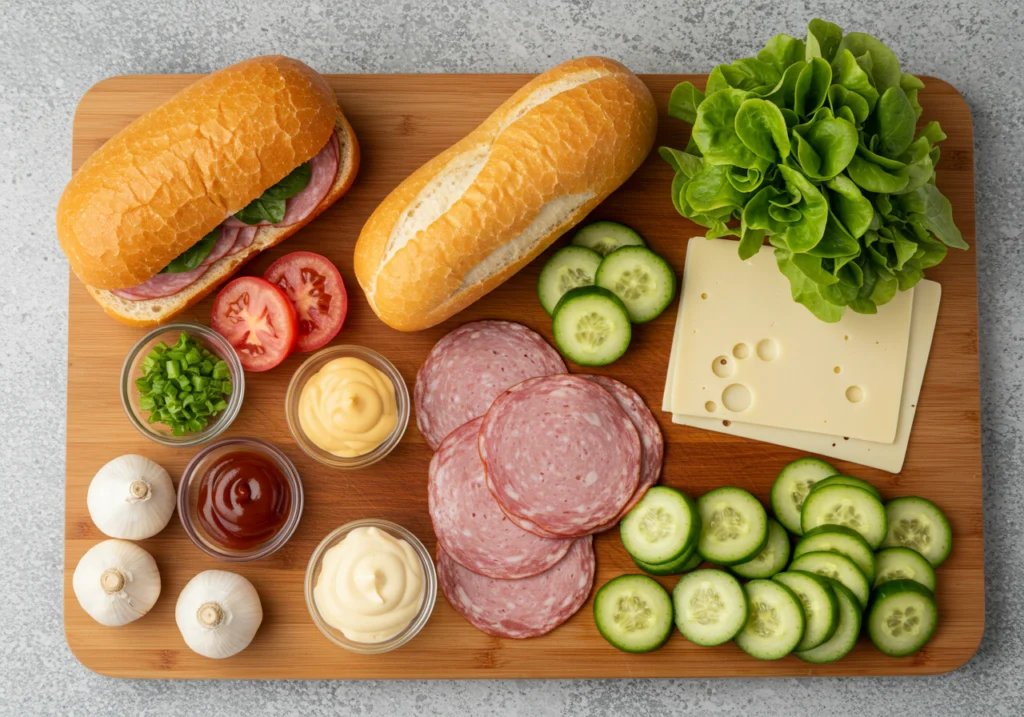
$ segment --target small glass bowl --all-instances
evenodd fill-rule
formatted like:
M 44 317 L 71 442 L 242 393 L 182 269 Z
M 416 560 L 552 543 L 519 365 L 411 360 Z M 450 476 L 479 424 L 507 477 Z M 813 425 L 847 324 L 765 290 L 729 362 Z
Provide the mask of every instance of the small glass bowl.
M 203 325 L 192 323 L 176 323 L 159 327 L 143 336 L 130 351 L 122 368 L 120 384 L 121 401 L 128 418 L 137 430 L 149 439 L 166 446 L 185 447 L 203 444 L 224 432 L 236 418 L 242 405 L 244 394 L 244 371 L 236 352 L 223 336 Z M 147 423 L 149 412 L 139 408 L 140 393 L 134 381 L 142 375 L 141 364 L 154 346 L 161 340 L 170 347 L 176 343 L 182 331 L 187 333 L 209 350 L 228 364 L 233 391 L 227 398 L 227 408 L 215 417 L 211 418 L 206 428 L 199 432 L 175 436 L 170 428 L 163 423 Z
M 306 604 L 313 621 L 321 632 L 332 642 L 350 651 L 362 654 L 377 654 L 392 651 L 412 640 L 428 622 L 437 598 L 437 574 L 430 554 L 418 538 L 408 530 L 392 522 L 380 519 L 364 519 L 348 523 L 338 528 L 325 537 L 313 552 L 306 569 L 304 589 Z M 397 538 L 403 539 L 410 544 L 420 561 L 424 577 L 424 593 L 423 602 L 418 613 L 404 630 L 385 641 L 374 643 L 355 642 L 345 637 L 341 631 L 327 624 L 321 615 L 314 598 L 313 592 L 321 570 L 323 557 L 328 550 L 339 543 L 353 530 L 362 527 L 375 527 Z
M 184 470 L 178 486 L 177 509 L 183 528 L 190 539 L 200 550 L 218 559 L 230 562 L 250 562 L 266 557 L 280 549 L 292 536 L 300 521 L 304 500 L 302 484 L 294 464 L 284 453 L 271 444 L 257 439 L 243 438 L 224 438 L 204 448 L 192 458 Z M 291 490 L 291 502 L 287 519 L 278 532 L 265 542 L 247 551 L 234 550 L 220 545 L 212 540 L 203 529 L 198 517 L 198 494 L 202 478 L 213 461 L 226 453 L 236 451 L 249 451 L 260 454 L 274 462 L 284 475 Z
M 411 411 L 410 397 L 406 383 L 394 365 L 382 355 L 370 349 L 353 345 L 343 345 L 324 349 L 314 354 L 297 369 L 289 384 L 285 400 L 285 413 L 289 429 L 296 442 L 305 453 L 321 463 L 335 468 L 350 469 L 362 468 L 374 464 L 388 455 L 399 443 L 407 428 Z M 354 457 L 340 457 L 322 449 L 311 440 L 302 429 L 298 416 L 300 398 L 306 382 L 330 361 L 345 357 L 354 357 L 362 360 L 384 373 L 394 385 L 397 408 L 397 424 L 389 437 L 373 450 L 363 455 Z

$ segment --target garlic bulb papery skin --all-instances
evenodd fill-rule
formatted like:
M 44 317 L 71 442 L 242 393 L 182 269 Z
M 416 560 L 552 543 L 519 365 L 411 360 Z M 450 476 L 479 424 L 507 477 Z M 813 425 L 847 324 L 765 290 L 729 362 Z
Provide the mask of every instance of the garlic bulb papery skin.
M 205 657 L 219 659 L 230 657 L 244 650 L 252 641 L 262 621 L 263 613 L 261 603 L 256 589 L 246 578 L 231 572 L 216 570 L 207 570 L 193 577 L 182 591 L 176 604 L 175 619 L 183 638 L 190 649 Z
M 176 500 L 174 485 L 168 472 L 158 464 L 141 455 L 129 454 L 111 460 L 98 471 L 90 483 L 87 496 L 87 507 L 93 521 L 102 532 L 110 537 L 131 540 L 140 540 L 154 536 L 165 528 L 173 514 Z
M 73 575 L 73 589 L 82 608 L 95 620 L 102 625 L 116 627 L 135 621 L 149 612 L 159 597 L 161 590 L 161 578 L 155 561 L 146 550 L 130 542 L 111 538 L 94 546 L 80 559 Z

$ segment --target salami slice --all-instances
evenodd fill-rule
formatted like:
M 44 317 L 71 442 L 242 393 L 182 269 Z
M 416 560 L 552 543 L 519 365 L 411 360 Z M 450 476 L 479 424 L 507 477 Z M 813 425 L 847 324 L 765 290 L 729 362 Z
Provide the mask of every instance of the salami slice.
M 477 418 L 453 431 L 442 443 L 430 464 L 428 490 L 429 511 L 438 542 L 452 559 L 476 573 L 500 579 L 518 579 L 541 573 L 554 565 L 568 552 L 573 541 L 569 539 L 545 539 L 522 529 L 507 519 L 492 496 L 486 484 L 484 468 L 478 453 L 477 441 L 481 418 Z
M 145 282 L 136 286 L 124 289 L 110 290 L 113 294 L 129 301 L 142 301 L 166 297 L 182 291 L 200 278 L 212 264 L 224 257 L 232 250 L 238 230 L 222 225 L 218 238 L 210 252 L 197 268 L 187 272 L 158 274 Z
M 339 168 L 340 156 L 337 134 L 335 131 L 325 146 L 310 160 L 311 168 L 311 175 L 309 183 L 300 193 L 286 200 L 284 218 L 279 222 L 272 225 L 264 220 L 257 225 L 245 224 L 233 216 L 228 217 L 224 224 L 235 227 L 260 226 L 286 227 L 298 223 L 307 217 L 320 203 L 333 185 Z
M 486 413 L 480 430 L 479 449 L 495 497 L 506 511 L 526 519 L 552 534 L 568 537 L 584 536 L 614 519 L 631 498 L 639 483 L 642 452 L 639 434 L 630 419 L 609 392 L 592 381 L 577 376 L 563 375 L 529 379 L 513 387 L 496 399 Z
M 611 523 L 617 523 L 637 504 L 649 488 L 656 484 L 660 477 L 664 452 L 663 436 L 658 422 L 642 398 L 632 388 L 613 378 L 595 375 L 582 376 L 595 382 L 610 393 L 631 420 L 639 435 L 642 448 L 642 463 L 639 483 L 631 498 Z
M 486 320 L 466 324 L 450 332 L 435 345 L 417 375 L 414 392 L 417 426 L 429 445 L 435 450 L 450 432 L 469 421 L 483 415 L 496 397 L 512 386 L 528 378 L 566 373 L 566 367 L 558 354 L 540 335 L 518 323 Z
M 460 565 L 439 546 L 437 556 L 438 580 L 449 604 L 477 629 L 494 636 L 518 639 L 540 636 L 549 632 L 567 620 L 580 609 L 591 592 L 596 564 L 591 537 L 574 541 L 568 552 L 556 565 L 537 575 L 517 580 L 501 580 L 479 575 Z
M 238 253 L 249 247 L 255 239 L 261 227 L 257 226 L 244 226 L 239 228 L 235 228 L 237 238 L 231 249 L 231 254 L 233 255 Z

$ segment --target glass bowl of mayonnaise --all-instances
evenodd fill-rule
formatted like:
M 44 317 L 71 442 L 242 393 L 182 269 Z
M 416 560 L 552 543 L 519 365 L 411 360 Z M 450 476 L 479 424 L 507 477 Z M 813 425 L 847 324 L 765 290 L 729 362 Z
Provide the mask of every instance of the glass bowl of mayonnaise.
M 326 536 L 314 551 L 306 570 L 304 588 L 306 604 L 314 623 L 329 640 L 350 651 L 365 654 L 377 654 L 394 650 L 414 638 L 426 624 L 432 612 L 437 596 L 437 576 L 430 554 L 416 536 L 399 525 L 381 519 L 364 519 L 345 524 Z
M 380 461 L 395 448 L 406 431 L 411 413 L 410 397 L 405 381 L 394 365 L 381 354 L 361 346 L 343 345 L 324 349 L 314 354 L 301 365 L 292 377 L 285 400 L 285 414 L 291 434 L 301 449 L 311 457 L 328 466 L 345 469 L 363 468 Z

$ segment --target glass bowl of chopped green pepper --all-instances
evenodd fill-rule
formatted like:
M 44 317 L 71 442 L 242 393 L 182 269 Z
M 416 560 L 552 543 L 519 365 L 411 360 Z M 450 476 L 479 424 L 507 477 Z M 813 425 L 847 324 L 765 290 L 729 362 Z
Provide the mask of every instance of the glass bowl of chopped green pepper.
M 131 422 L 144 436 L 164 445 L 182 447 L 202 444 L 219 435 L 230 426 L 240 410 L 244 393 L 244 370 L 232 346 L 219 334 L 202 324 L 176 323 L 156 328 L 138 341 L 127 356 L 122 371 L 120 388 L 122 403 Z

